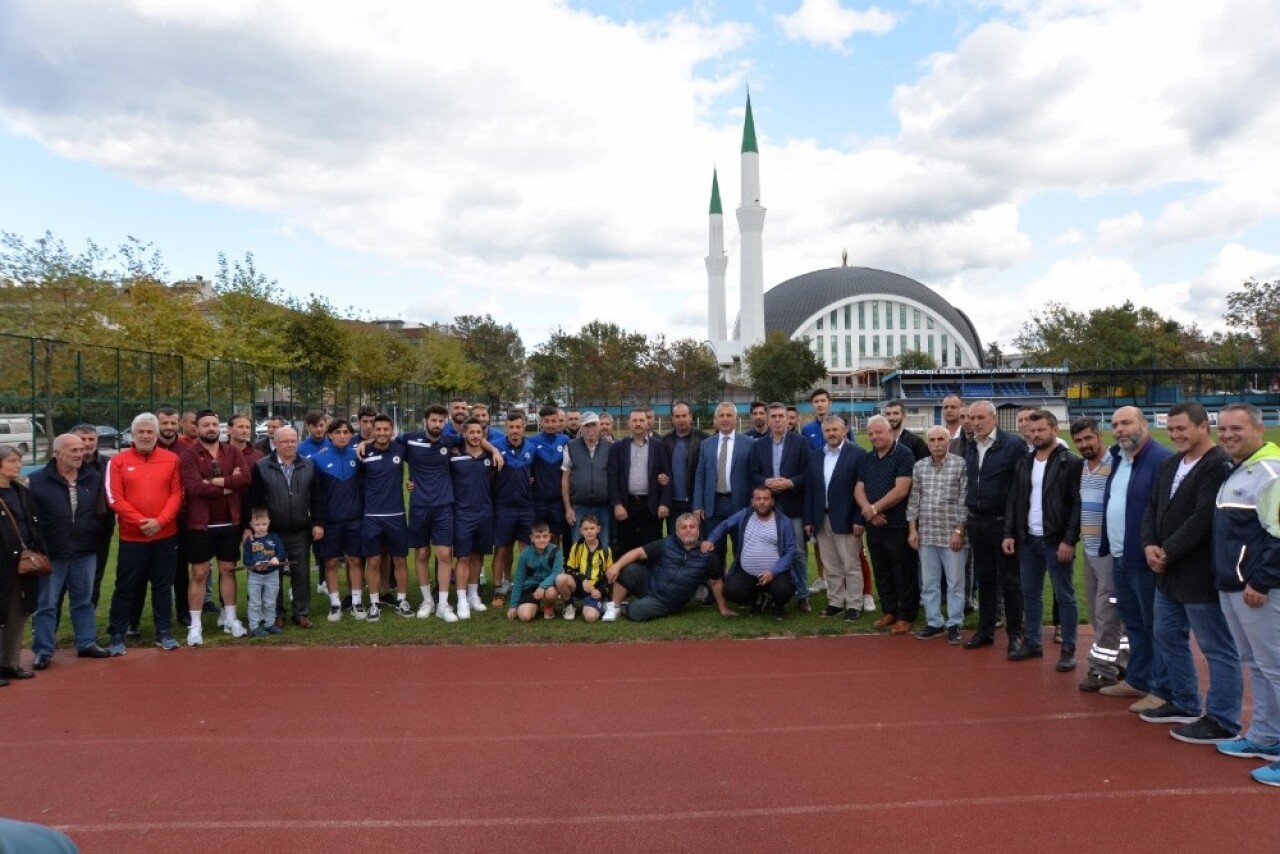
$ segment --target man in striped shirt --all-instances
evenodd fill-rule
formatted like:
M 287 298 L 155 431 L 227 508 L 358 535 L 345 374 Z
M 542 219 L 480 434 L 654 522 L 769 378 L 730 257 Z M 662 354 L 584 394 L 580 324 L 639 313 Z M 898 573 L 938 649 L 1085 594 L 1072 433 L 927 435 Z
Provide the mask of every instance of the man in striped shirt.
M 1088 657 L 1089 672 L 1080 684 L 1080 690 L 1094 692 L 1118 684 L 1120 670 L 1127 662 L 1127 646 L 1123 640 L 1123 629 L 1116 603 L 1113 578 L 1113 560 L 1111 555 L 1099 555 L 1105 487 L 1111 468 L 1110 457 L 1105 451 L 1096 419 L 1087 417 L 1074 419 L 1070 427 L 1073 442 L 1084 461 L 1080 483 L 1080 535 L 1084 550 L 1086 600 L 1090 605 L 1090 614 L 1095 638 Z

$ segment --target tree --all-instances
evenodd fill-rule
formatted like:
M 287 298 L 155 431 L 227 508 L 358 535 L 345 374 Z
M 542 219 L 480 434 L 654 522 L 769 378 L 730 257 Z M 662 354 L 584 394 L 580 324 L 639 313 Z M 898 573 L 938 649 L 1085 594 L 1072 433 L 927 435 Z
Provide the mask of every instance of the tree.
M 1004 356 L 997 341 L 992 340 L 987 347 L 984 356 L 987 368 L 996 368 L 1003 367 L 1004 363 Z
M 288 364 L 283 345 L 285 310 L 282 304 L 284 293 L 276 281 L 257 271 L 252 253 L 246 251 L 243 262 L 228 263 L 225 253 L 218 253 L 218 270 L 214 278 L 214 289 L 219 295 L 215 317 L 220 332 L 218 339 L 222 358 L 273 368 L 287 368 Z
M 685 338 L 673 342 L 668 349 L 671 398 L 684 398 L 694 402 L 710 402 L 719 399 L 724 387 L 719 366 L 705 344 L 693 338 Z
M 1087 315 L 1052 302 L 1042 311 L 1035 312 L 1014 343 L 1024 352 L 1028 366 L 1051 367 L 1068 363 L 1073 369 L 1104 368 L 1134 368 L 1183 364 L 1187 361 L 1189 337 L 1181 324 L 1148 307 L 1137 308 L 1130 300 L 1120 305 L 1091 310 Z
M 470 397 L 479 391 L 481 380 L 480 369 L 467 358 L 462 342 L 455 336 L 437 328 L 430 331 L 424 338 L 422 346 L 420 376 L 421 382 L 438 398 L 458 394 Z
M 480 396 L 486 398 L 492 406 L 499 406 L 505 401 L 511 401 L 519 397 L 524 385 L 526 351 L 519 334 L 512 325 L 499 325 L 489 314 L 483 316 L 463 315 L 454 318 L 453 329 L 461 342 L 466 356 L 480 370 Z
M 295 300 L 290 300 L 289 310 L 283 321 L 282 348 L 284 357 L 289 364 L 306 369 L 319 378 L 322 384 L 335 382 L 347 369 L 350 363 L 351 337 L 347 324 L 338 318 L 336 311 L 326 298 L 311 293 L 305 305 Z
M 1268 364 L 1280 363 L 1280 279 L 1261 283 L 1251 278 L 1242 284 L 1241 290 L 1230 293 L 1226 298 L 1228 309 L 1224 316 L 1229 327 L 1245 334 L 1253 339 L 1257 358 Z
M 938 365 L 934 357 L 926 352 L 918 350 L 908 350 L 901 353 L 897 358 L 894 364 L 900 370 L 938 370 Z
M 744 354 L 744 362 L 753 388 L 758 398 L 770 401 L 791 401 L 801 392 L 809 388 L 826 374 L 825 365 L 813 351 L 809 338 L 791 339 L 781 332 L 769 333 L 765 341 L 748 348 Z

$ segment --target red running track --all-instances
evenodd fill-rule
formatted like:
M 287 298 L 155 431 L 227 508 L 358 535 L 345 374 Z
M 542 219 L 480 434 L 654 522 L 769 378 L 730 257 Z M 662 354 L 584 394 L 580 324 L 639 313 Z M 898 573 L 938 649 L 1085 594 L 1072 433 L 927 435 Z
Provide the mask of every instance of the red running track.
M 1171 740 L 1166 727 L 1143 723 L 1118 700 L 1077 691 L 1080 674 L 1057 674 L 1052 661 L 1008 663 L 999 647 L 973 651 L 906 638 L 852 636 L 832 638 L 551 646 L 131 650 L 123 660 L 89 661 L 62 655 L 34 680 L 0 689 L 4 764 L 0 814 L 63 828 L 87 851 L 308 850 L 495 850 L 938 851 L 1029 849 L 1044 851 L 1276 851 L 1280 845 L 1276 792 L 1247 777 L 1255 763 Z

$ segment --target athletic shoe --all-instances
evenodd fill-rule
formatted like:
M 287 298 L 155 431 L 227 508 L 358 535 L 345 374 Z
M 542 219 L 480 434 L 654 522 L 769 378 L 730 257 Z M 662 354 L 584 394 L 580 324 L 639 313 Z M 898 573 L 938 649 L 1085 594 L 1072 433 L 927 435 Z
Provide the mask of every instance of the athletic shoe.
M 863 605 L 862 610 L 869 613 L 875 611 L 876 607 L 874 597 L 870 594 L 864 594 L 863 599 Z
M 827 584 L 824 577 L 819 577 L 809 587 L 810 592 L 824 592 L 828 590 Z
M 1124 697 L 1145 697 L 1146 693 L 1129 685 L 1126 681 L 1119 681 L 1103 687 L 1097 692 L 1105 696 Z
M 1265 766 L 1258 768 L 1251 772 L 1251 777 L 1256 781 L 1265 785 L 1276 786 L 1280 786 L 1280 762 L 1276 762 Z
M 1158 697 L 1152 694 L 1148 694 L 1128 707 L 1128 711 L 1139 714 L 1143 712 L 1153 710 L 1163 705 L 1165 701 Z
M 371 603 L 367 611 L 366 622 L 376 622 L 380 620 L 380 607 L 379 603 Z
M 216 622 L 216 626 L 219 628 L 225 628 L 226 618 L 224 612 L 220 611 L 219 610 Z
M 915 634 L 916 639 L 924 640 L 931 639 L 945 635 L 946 629 L 942 626 L 933 626 L 927 625 Z
M 1249 759 L 1259 759 L 1271 762 L 1272 761 L 1280 760 L 1280 742 L 1266 746 L 1255 743 L 1245 737 L 1241 737 L 1217 743 L 1217 750 L 1225 755 Z
M 110 656 L 115 657 L 126 655 L 125 638 L 123 635 L 115 634 L 109 637 L 108 650 Z
M 1170 732 L 1171 737 L 1182 742 L 1196 744 L 1215 744 L 1227 741 L 1234 738 L 1237 733 L 1226 729 L 1213 719 L 1207 715 L 1200 718 L 1195 722 L 1174 728 Z
M 139 639 L 141 636 L 140 628 L 136 623 L 128 627 L 124 637 L 131 639 Z
M 544 619 L 549 620 L 554 618 L 554 606 L 550 605 L 544 605 L 542 609 L 542 615 Z
M 250 633 L 253 638 L 264 638 L 269 636 L 269 633 L 266 628 L 259 626 Z
M 456 613 L 457 619 L 462 620 L 469 620 L 471 616 L 470 604 L 465 595 L 458 598 Z
M 193 625 L 188 630 L 186 644 L 192 647 L 202 646 L 203 642 L 202 633 L 202 627 L 198 625 Z
M 283 633 L 283 628 L 273 623 L 265 627 L 266 632 L 270 635 L 278 635 Z
M 823 617 L 830 618 L 828 617 L 838 616 L 845 610 L 839 606 L 833 605 L 827 605 L 821 615 Z
M 1167 723 L 1190 724 L 1197 722 L 1200 716 L 1186 711 L 1177 706 L 1172 701 L 1164 701 L 1157 707 L 1140 711 L 1139 716 L 1143 721 L 1151 723 Z
M 1092 670 L 1079 685 L 1080 691 L 1093 692 L 1103 692 L 1103 690 L 1117 684 L 1117 680 L 1102 675 Z
M 504 594 L 498 593 L 493 596 L 489 606 L 500 610 L 504 606 L 506 601 Z
M 856 622 L 860 620 L 862 613 L 858 608 L 847 608 L 844 613 L 844 620 L 847 622 Z
M 224 632 L 231 634 L 233 638 L 241 638 L 247 635 L 247 630 L 241 621 L 237 619 L 233 619 L 232 621 L 224 626 Z
M 563 618 L 568 621 L 574 620 L 576 615 L 576 610 L 574 605 L 570 601 L 565 607 L 563 613 Z
M 611 602 L 607 602 L 600 621 L 609 622 L 617 621 L 620 610 L 618 604 Z
M 319 594 L 327 596 L 328 594 L 327 582 L 322 580 L 318 582 L 316 592 Z
M 421 604 L 416 613 L 416 619 L 429 619 L 433 613 L 434 605 L 433 600 L 427 597 Z
M 436 617 L 448 623 L 456 623 L 459 619 L 458 615 L 453 610 L 445 599 L 441 598 L 437 604 L 435 613 Z
M 950 645 L 960 645 L 962 641 L 961 631 L 959 625 L 955 625 L 947 627 L 947 640 Z
M 163 635 L 157 637 L 155 645 L 165 651 L 173 651 L 179 649 L 180 645 L 171 635 Z
M 483 612 L 487 610 L 487 607 L 482 602 L 478 592 L 474 593 L 470 593 L 467 595 L 467 599 L 470 609 L 475 612 Z
M 363 603 L 358 604 L 353 604 L 351 610 L 353 618 L 359 621 L 363 621 L 367 619 L 367 614 Z
M 342 609 L 340 604 L 331 604 L 329 610 L 327 618 L 329 622 L 340 622 L 342 615 Z
M 395 613 L 404 618 L 410 618 L 415 616 L 415 611 L 410 605 L 407 599 L 399 599 L 395 607 Z

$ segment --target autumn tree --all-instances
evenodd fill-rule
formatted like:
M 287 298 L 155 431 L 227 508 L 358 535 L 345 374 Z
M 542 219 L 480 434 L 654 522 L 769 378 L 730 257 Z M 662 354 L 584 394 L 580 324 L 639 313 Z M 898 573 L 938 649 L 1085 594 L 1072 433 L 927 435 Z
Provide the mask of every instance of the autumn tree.
M 499 325 L 489 314 L 483 316 L 463 315 L 455 317 L 452 326 L 467 358 L 478 368 L 480 376 L 479 395 L 493 406 L 499 406 L 505 401 L 512 401 L 520 397 L 524 384 L 526 351 L 519 334 L 511 324 Z
M 1251 277 L 1242 284 L 1241 289 L 1230 293 L 1226 298 L 1228 309 L 1224 317 L 1230 328 L 1247 336 L 1253 341 L 1256 358 L 1267 364 L 1280 364 L 1280 280 L 1260 283 Z

